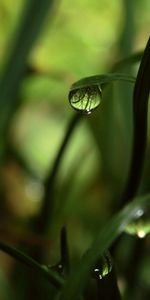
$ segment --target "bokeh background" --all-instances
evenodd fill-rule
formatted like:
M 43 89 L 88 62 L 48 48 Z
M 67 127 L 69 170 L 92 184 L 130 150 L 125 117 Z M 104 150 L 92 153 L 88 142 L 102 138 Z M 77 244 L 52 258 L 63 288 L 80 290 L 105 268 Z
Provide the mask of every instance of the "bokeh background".
M 55 180 L 53 195 L 54 205 L 53 213 L 49 220 L 50 225 L 45 235 L 40 235 L 33 225 L 40 214 L 44 193 L 44 182 L 52 168 L 70 121 L 75 113 L 68 103 L 68 94 L 71 84 L 83 77 L 111 72 L 115 63 L 132 54 L 143 50 L 149 35 L 150 21 L 150 0 L 121 0 L 91 0 L 75 1 L 62 0 L 55 1 L 52 9 L 48 11 L 41 31 L 28 56 L 27 69 L 19 88 L 18 101 L 13 113 L 9 119 L 9 124 L 7 132 L 4 158 L 1 163 L 1 193 L 0 216 L 0 238 L 30 253 L 31 249 L 39 246 L 45 253 L 45 259 L 42 263 L 55 264 L 59 259 L 59 242 L 60 230 L 63 225 L 67 226 L 70 250 L 73 261 L 82 256 L 84 252 L 89 246 L 95 235 L 111 216 L 117 205 L 128 173 L 130 158 L 132 138 L 132 100 L 133 84 L 119 83 L 111 84 L 106 90 L 99 108 L 90 115 L 81 117 L 73 133 L 67 146 Z M 0 300 L 15 299 L 33 299 L 37 292 L 31 278 L 35 277 L 34 271 L 29 277 L 30 272 L 3 253 L 0 253 Z M 24 7 L 27 1 L 19 0 L 0 0 L 0 63 L 2 76 L 10 52 L 13 46 Z M 126 233 L 117 250 L 116 259 L 119 286 L 125 299 L 131 299 L 131 288 L 126 296 L 127 276 L 133 267 L 133 257 L 137 248 L 137 237 Z M 148 252 L 150 241 L 148 235 L 142 241 L 142 247 L 136 258 L 138 271 L 134 276 L 132 291 L 135 299 L 148 299 L 150 258 Z M 140 192 L 149 192 L 149 180 L 150 166 L 148 146 L 143 179 Z M 126 65 L 117 71 L 136 76 L 138 63 Z M 42 295 L 40 299 L 49 299 L 47 288 L 42 282 L 40 288 Z M 137 226 L 133 232 L 138 235 Z M 147 219 L 145 226 L 149 226 Z M 3 114 L 3 105 L 0 110 Z

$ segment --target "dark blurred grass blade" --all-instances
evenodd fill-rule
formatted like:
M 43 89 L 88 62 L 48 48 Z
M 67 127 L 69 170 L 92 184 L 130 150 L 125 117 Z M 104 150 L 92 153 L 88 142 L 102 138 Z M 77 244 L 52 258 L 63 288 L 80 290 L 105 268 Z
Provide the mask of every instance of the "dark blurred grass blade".
M 37 232 L 42 236 L 48 234 L 49 230 L 52 230 L 53 222 L 55 221 L 53 217 L 55 215 L 53 215 L 55 207 L 55 194 L 54 192 L 55 188 L 55 183 L 58 171 L 63 157 L 67 146 L 79 121 L 80 121 L 81 117 L 79 114 L 74 114 L 69 124 L 63 140 L 61 144 L 55 159 L 52 168 L 51 166 L 47 176 L 45 180 L 45 189 L 42 201 L 42 205 L 38 215 L 36 215 L 34 221 L 33 219 L 32 227 L 32 231 Z M 35 276 L 35 278 L 31 275 L 29 273 L 29 282 L 30 286 L 29 291 L 28 300 L 31 299 L 33 294 L 36 295 L 36 300 L 40 299 L 41 300 L 43 293 L 43 289 L 40 284 L 37 284 L 38 280 Z M 44 248 L 35 246 L 31 248 L 29 252 L 31 257 L 32 257 L 39 262 L 43 263 L 45 259 L 46 255 L 48 255 L 47 251 Z
M 16 109 L 18 100 L 17 96 L 19 87 L 24 73 L 28 56 L 31 49 L 40 32 L 42 26 L 44 22 L 46 16 L 48 12 L 50 12 L 52 8 L 53 0 L 31 0 L 29 1 L 24 1 L 24 7 L 18 25 L 16 34 L 10 43 L 9 58 L 5 66 L 0 82 L 0 139 L 4 138 L 9 125 L 10 120 L 12 115 Z M 1 147 L 0 152 L 3 151 Z
M 1 269 L 0 272 L 0 299 L 8 300 L 12 299 L 10 300 L 14 300 L 16 299 L 15 295 L 15 291 L 13 290 L 11 285 L 7 278 L 6 277 L 5 272 L 4 274 L 3 269 Z
M 63 226 L 61 230 L 60 239 L 61 261 L 61 263 L 64 269 L 64 272 L 67 274 L 69 274 L 70 270 L 70 261 L 69 248 L 67 235 L 67 231 L 65 226 Z
M 39 234 L 43 235 L 47 234 L 49 230 L 53 223 L 53 215 L 55 207 L 55 203 L 54 198 L 55 200 L 54 188 L 57 175 L 60 165 L 64 155 L 65 151 L 72 136 L 76 127 L 81 119 L 81 115 L 75 113 L 72 117 L 67 129 L 63 140 L 61 144 L 55 159 L 53 165 L 50 169 L 45 180 L 45 186 L 44 184 L 45 189 L 42 201 L 42 205 L 38 215 L 36 217 L 32 230 L 33 230 Z M 43 258 L 45 255 L 45 250 L 42 250 L 41 247 L 37 247 L 32 251 L 32 256 L 37 260 L 42 262 Z
M 119 82 L 113 88 L 109 88 L 104 95 L 105 99 L 103 103 L 103 112 L 99 111 L 89 119 L 91 128 L 102 157 L 102 177 L 106 185 L 108 190 L 111 190 L 112 199 L 117 199 L 121 194 L 127 174 L 129 163 L 131 147 L 131 131 L 132 133 L 131 125 L 132 119 L 131 114 L 132 106 L 131 102 L 132 86 Z M 134 16 L 135 10 L 138 4 L 135 1 L 125 0 L 123 2 L 121 15 L 123 27 L 120 38 L 118 38 L 117 53 L 117 60 L 120 61 L 125 57 L 130 56 L 133 48 L 135 32 L 135 20 Z M 124 66 L 116 62 L 115 66 L 107 71 L 109 72 L 113 70 L 120 72 L 120 68 L 123 73 L 131 75 L 132 63 L 138 61 L 136 60 L 124 63 Z
M 123 3 L 124 21 L 124 25 L 122 33 L 118 44 L 118 48 L 121 58 L 131 55 L 133 49 L 136 31 L 135 18 L 135 14 L 137 6 L 137 1 L 124 0 Z M 124 135 L 124 139 L 126 147 L 125 155 L 126 157 L 126 165 L 130 164 L 129 163 L 130 156 L 131 150 L 132 128 L 132 112 L 131 97 L 132 91 L 131 87 L 127 87 L 121 84 L 118 87 L 119 94 L 118 95 L 120 99 L 121 116 L 123 125 L 123 130 L 122 134 Z M 122 70 L 129 75 L 133 74 L 133 69 L 132 64 L 126 64 Z
M 134 197 L 136 193 L 140 183 L 144 160 L 147 140 L 147 125 L 148 103 L 150 91 L 150 39 L 149 37 L 142 59 L 137 76 L 133 96 L 133 116 L 134 128 L 133 145 L 132 154 L 131 165 L 127 182 L 121 205 L 123 205 L 129 201 L 129 199 Z
M 40 264 L 25 253 L 21 251 L 14 247 L 13 247 L 6 243 L 2 241 L 0 241 L 0 250 L 6 253 L 18 261 L 32 269 L 36 272 L 45 277 L 45 279 L 46 279 L 56 287 L 59 288 L 61 287 L 63 283 L 63 279 L 56 273 L 51 270 L 49 270 L 42 265 L 40 265 Z
M 137 198 L 117 214 L 109 221 L 102 231 L 98 234 L 93 243 L 91 247 L 87 252 L 70 277 L 65 285 L 60 298 L 62 300 L 73 300 L 78 299 L 84 288 L 87 282 L 88 276 L 94 265 L 98 259 L 103 253 L 121 233 L 129 222 L 138 217 L 141 213 L 141 212 L 150 207 L 150 194 L 142 197 Z

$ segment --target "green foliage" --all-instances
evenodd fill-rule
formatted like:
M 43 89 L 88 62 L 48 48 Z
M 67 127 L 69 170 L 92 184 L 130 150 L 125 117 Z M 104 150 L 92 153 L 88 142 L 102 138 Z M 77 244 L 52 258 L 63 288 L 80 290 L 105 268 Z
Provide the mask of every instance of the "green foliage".
M 1 214 L 0 231 L 0 264 L 2 268 L 0 279 L 0 296 L 3 300 L 16 299 L 46 299 L 73 299 L 87 300 L 110 299 L 148 299 L 148 267 L 149 211 L 149 184 L 150 168 L 149 151 L 148 104 L 150 85 L 150 40 L 146 43 L 148 35 L 147 29 L 149 0 L 143 2 L 126 0 L 122 2 L 105 0 L 83 1 L 60 1 L 40 0 L 21 1 L 2 0 L 0 4 L 0 63 L 1 67 L 0 80 L 0 174 L 1 178 L 0 193 L 1 198 L 0 209 Z M 79 112 L 72 115 L 70 104 Z
M 138 216 L 139 212 L 148 209 L 149 203 L 149 196 L 138 199 L 127 207 L 112 219 L 95 239 L 92 246 L 87 252 L 84 258 L 79 265 L 72 276 L 68 281 L 64 290 L 61 295 L 60 299 L 77 299 L 81 291 L 85 285 L 87 278 L 94 264 L 98 259 L 111 244 L 118 235 L 123 231 L 126 226 L 130 221 Z

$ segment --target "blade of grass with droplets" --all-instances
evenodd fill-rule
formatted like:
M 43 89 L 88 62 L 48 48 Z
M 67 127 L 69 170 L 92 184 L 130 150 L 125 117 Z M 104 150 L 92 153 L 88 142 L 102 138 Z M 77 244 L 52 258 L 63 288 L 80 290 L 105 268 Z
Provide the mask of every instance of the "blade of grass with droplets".
M 111 82 L 118 81 L 122 81 L 126 82 L 133 83 L 135 82 L 135 78 L 132 76 L 125 75 L 120 73 L 111 73 L 113 74 L 96 75 L 84 78 L 78 81 L 73 84 L 72 85 L 70 89 L 71 91 L 73 90 L 82 88 L 88 86 L 97 85 L 102 86 L 100 85 L 105 85 Z
M 13 45 L 10 51 L 9 58 L 5 66 L 5 68 L 1 77 L 0 84 L 0 138 L 5 138 L 11 117 L 18 105 L 18 99 L 17 95 L 24 71 L 25 71 L 27 59 L 30 51 L 32 47 L 40 32 L 41 28 L 43 24 L 48 11 L 50 12 L 54 0 L 31 0 L 29 1 L 24 1 L 25 5 L 22 11 L 18 25 L 16 33 L 13 40 Z
M 105 250 L 109 248 L 112 243 L 123 231 L 128 223 L 134 219 L 140 217 L 144 210 L 150 207 L 150 194 L 149 194 L 142 197 L 138 197 L 131 203 L 113 217 L 104 228 L 97 236 L 94 241 L 90 249 L 86 253 L 68 280 L 63 289 L 59 300 L 73 300 L 78 299 L 83 290 L 85 286 L 90 272 L 95 263 Z

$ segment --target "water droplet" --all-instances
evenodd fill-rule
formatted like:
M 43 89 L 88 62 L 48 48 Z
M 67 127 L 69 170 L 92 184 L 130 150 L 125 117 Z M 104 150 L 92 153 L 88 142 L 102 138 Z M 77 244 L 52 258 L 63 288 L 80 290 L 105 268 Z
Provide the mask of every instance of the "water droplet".
M 97 85 L 91 85 L 93 86 L 88 86 L 76 89 L 71 90 L 69 93 L 69 101 L 71 105 L 75 110 L 80 111 L 80 112 L 85 114 L 89 114 L 95 109 L 98 107 L 101 101 L 101 88 Z
M 60 263 L 57 264 L 52 266 L 50 265 L 46 266 L 53 271 L 57 272 L 58 274 L 63 275 L 64 269 L 63 265 Z
M 146 232 L 145 231 L 141 229 L 142 230 L 137 231 L 137 236 L 140 238 L 144 238 L 146 236 Z
M 104 253 L 104 254 L 98 261 L 92 272 L 92 277 L 97 279 L 101 279 L 107 275 L 111 272 L 113 263 L 112 264 L 112 259 L 108 251 Z
M 139 209 L 136 214 L 137 219 L 139 217 L 141 217 L 144 213 L 145 212 L 141 209 Z
M 140 238 L 144 238 L 149 232 L 150 234 L 150 211 L 147 211 L 145 212 L 141 210 L 141 213 L 139 213 L 139 217 L 140 215 L 141 217 L 133 221 L 129 224 L 127 226 L 125 230 L 125 232 L 131 235 L 135 235 L 139 237 Z

